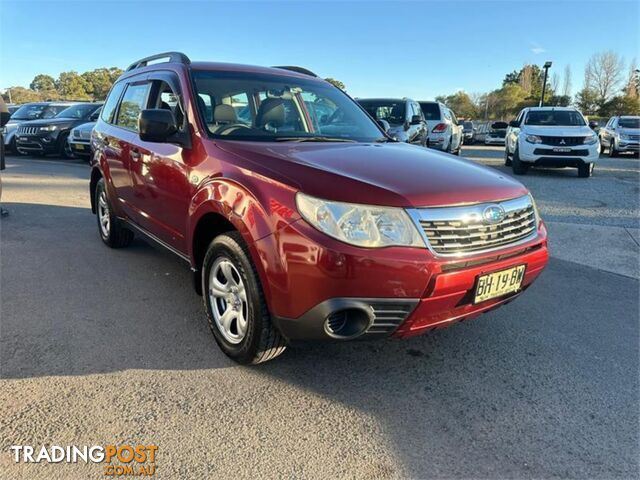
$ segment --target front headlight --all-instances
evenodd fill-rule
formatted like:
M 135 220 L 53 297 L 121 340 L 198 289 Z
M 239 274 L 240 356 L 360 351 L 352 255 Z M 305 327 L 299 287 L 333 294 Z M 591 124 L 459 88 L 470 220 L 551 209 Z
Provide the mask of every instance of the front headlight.
M 528 193 L 529 197 L 531 201 L 536 219 L 536 227 L 539 228 L 541 220 L 540 214 L 535 201 L 531 193 Z
M 297 209 L 305 220 L 318 230 L 336 239 L 355 246 L 373 248 L 396 246 L 426 247 L 424 242 L 415 225 L 405 210 L 401 208 L 372 206 L 328 201 L 315 198 L 299 192 L 296 196 Z
M 39 128 L 40 131 L 45 131 L 49 132 L 57 130 L 59 128 L 55 125 L 50 125 L 48 126 L 44 126 Z
M 528 143 L 537 144 L 541 144 L 542 142 L 542 138 L 536 135 L 527 135 L 525 138 L 525 139 Z
M 596 134 L 592 134 L 586 137 L 585 136 L 583 143 L 588 145 L 592 145 L 598 142 L 598 137 Z

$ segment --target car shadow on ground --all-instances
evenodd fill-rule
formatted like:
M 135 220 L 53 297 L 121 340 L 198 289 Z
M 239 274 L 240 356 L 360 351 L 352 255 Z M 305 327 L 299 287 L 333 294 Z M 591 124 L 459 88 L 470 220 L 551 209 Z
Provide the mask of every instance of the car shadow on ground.
M 273 362 L 251 368 L 251 374 L 285 383 L 299 390 L 365 413 L 381 430 L 404 470 L 397 473 L 371 459 L 375 471 L 403 477 L 578 477 L 627 477 L 637 470 L 637 453 L 619 446 L 634 445 L 638 434 L 637 392 L 637 281 L 555 260 L 538 281 L 516 302 L 474 320 L 416 339 L 340 344 L 325 343 L 296 346 Z M 158 370 L 209 370 L 236 366 L 218 350 L 205 322 L 200 298 L 192 290 L 189 268 L 173 256 L 137 240 L 130 249 L 114 250 L 106 248 L 98 237 L 95 221 L 88 209 L 16 203 L 7 205 L 12 215 L 0 221 L 2 272 L 0 350 L 1 379 L 97 374 L 135 369 Z M 567 300 L 566 285 L 582 293 L 580 305 Z M 341 419 L 321 418 L 330 424 Z

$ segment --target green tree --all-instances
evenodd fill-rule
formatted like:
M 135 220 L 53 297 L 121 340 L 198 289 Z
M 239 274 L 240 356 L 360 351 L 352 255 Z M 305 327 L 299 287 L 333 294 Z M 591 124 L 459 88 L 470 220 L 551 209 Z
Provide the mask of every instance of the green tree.
M 640 115 L 640 98 L 627 95 L 620 95 L 622 96 L 617 96 L 606 102 L 601 106 L 597 114 L 602 117 L 609 117 L 615 115 Z
M 449 96 L 440 96 L 436 97 L 436 101 L 439 101 L 445 104 L 454 111 L 457 116 L 461 118 L 477 118 L 479 114 L 479 108 L 465 91 L 459 91 Z
M 61 97 L 68 100 L 90 100 L 91 96 L 87 91 L 87 84 L 85 79 L 75 71 L 71 71 L 67 72 L 62 72 L 56 82 L 56 88 Z
M 507 119 L 512 117 L 518 113 L 522 106 L 532 101 L 526 102 L 527 98 L 527 94 L 519 84 L 510 83 L 505 85 L 500 89 L 495 91 L 491 94 L 494 99 L 491 117 L 495 119 Z
M 600 107 L 599 101 L 600 97 L 597 91 L 586 86 L 576 94 L 576 104 L 580 111 L 587 116 L 592 115 L 596 115 Z
M 9 96 L 12 103 L 18 104 L 41 101 L 44 100 L 42 93 L 29 89 L 22 87 L 18 86 L 8 88 L 3 97 L 9 100 Z
M 104 100 L 106 97 L 112 85 L 118 77 L 122 74 L 122 70 L 113 66 L 112 68 L 100 68 L 83 73 L 81 76 L 85 83 L 86 92 L 95 100 Z
M 55 82 L 54 78 L 49 75 L 45 74 L 37 74 L 34 78 L 30 85 L 30 89 L 35 91 L 42 92 L 51 91 L 55 90 Z
M 340 81 L 330 77 L 323 79 L 336 87 L 344 91 L 346 91 L 346 87 L 344 83 Z

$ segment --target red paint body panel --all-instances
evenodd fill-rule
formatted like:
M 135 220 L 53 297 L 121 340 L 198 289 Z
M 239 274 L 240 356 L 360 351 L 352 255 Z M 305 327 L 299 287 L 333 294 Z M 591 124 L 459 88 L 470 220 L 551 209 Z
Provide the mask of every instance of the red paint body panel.
M 137 134 L 99 120 L 93 134 L 95 166 L 105 178 L 109 195 L 119 216 L 128 218 L 190 260 L 194 270 L 199 268 L 194 253 L 194 234 L 200 220 L 211 213 L 227 218 L 245 239 L 261 280 L 271 314 L 295 320 L 326 299 L 344 297 L 420 299 L 417 306 L 394 335 L 409 336 L 479 314 L 509 300 L 504 298 L 471 305 L 469 299 L 478 275 L 526 263 L 525 288 L 539 275 L 547 261 L 546 230 L 542 227 L 537 238 L 525 244 L 455 260 L 435 257 L 428 249 L 397 247 L 370 249 L 354 247 L 328 237 L 302 220 L 296 209 L 295 196 L 298 190 L 319 198 L 363 204 L 409 207 L 456 205 L 505 200 L 527 194 L 525 186 L 495 170 L 425 148 L 403 144 L 341 143 L 292 143 L 224 141 L 209 139 L 195 109 L 194 95 L 186 66 L 175 64 L 140 68 L 124 74 L 122 79 L 162 68 L 179 76 L 185 113 L 191 128 L 191 147 L 142 142 Z M 191 67 L 269 73 L 272 69 L 234 65 L 193 63 Z M 453 268 L 449 264 L 486 259 L 481 266 Z M 137 149 L 141 158 L 133 160 L 130 150 Z M 278 71 L 278 75 L 300 76 L 294 72 Z M 500 255 L 512 255 L 509 259 L 495 259 Z

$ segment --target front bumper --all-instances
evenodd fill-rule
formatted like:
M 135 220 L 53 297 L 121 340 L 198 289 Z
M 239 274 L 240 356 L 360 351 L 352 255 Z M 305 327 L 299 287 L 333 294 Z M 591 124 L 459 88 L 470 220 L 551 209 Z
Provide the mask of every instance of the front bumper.
M 276 326 L 287 340 L 316 340 L 337 338 L 327 331 L 327 324 L 332 314 L 349 309 L 359 309 L 368 320 L 359 335 L 341 339 L 368 338 L 391 335 L 401 337 L 415 335 L 473 317 L 510 301 L 531 284 L 544 268 L 548 260 L 546 230 L 542 223 L 536 237 L 527 242 L 496 251 L 459 258 L 446 258 L 434 256 L 428 249 L 391 247 L 377 250 L 368 250 L 350 246 L 326 237 L 302 221 L 296 221 L 273 235 L 260 240 L 254 246 L 267 272 L 265 295 Z M 473 305 L 473 295 L 477 276 L 522 264 L 527 265 L 521 291 Z M 264 254 L 270 250 L 280 252 L 277 256 Z
M 616 148 L 618 152 L 640 152 L 640 143 L 636 141 L 629 141 L 619 140 Z
M 73 138 L 69 138 L 68 142 L 74 155 L 78 156 L 87 157 L 91 156 L 91 148 L 90 141 L 81 139 Z
M 24 135 L 16 134 L 16 147 L 19 152 L 24 153 L 36 153 L 40 154 L 57 153 L 60 149 L 58 132 L 54 135 L 48 132 L 47 133 L 32 135 Z
M 485 144 L 488 145 L 505 145 L 505 138 L 495 137 L 485 137 Z
M 540 144 L 534 144 L 524 141 L 520 141 L 518 146 L 519 156 L 521 161 L 539 166 L 558 167 L 576 167 L 581 164 L 595 162 L 599 159 L 600 153 L 600 147 L 598 142 L 591 145 L 579 145 L 567 147 L 562 147 Z M 560 148 L 566 149 L 566 151 L 559 151 Z

